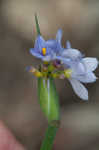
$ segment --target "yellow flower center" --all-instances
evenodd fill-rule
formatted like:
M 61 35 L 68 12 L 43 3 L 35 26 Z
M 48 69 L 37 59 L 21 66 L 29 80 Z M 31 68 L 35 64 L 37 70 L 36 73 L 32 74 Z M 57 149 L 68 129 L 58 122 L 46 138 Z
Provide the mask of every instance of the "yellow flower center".
M 42 48 L 42 53 L 45 57 L 46 53 L 46 48 Z
M 70 78 L 72 73 L 72 70 L 70 69 L 68 69 L 64 71 L 64 74 L 66 78 Z

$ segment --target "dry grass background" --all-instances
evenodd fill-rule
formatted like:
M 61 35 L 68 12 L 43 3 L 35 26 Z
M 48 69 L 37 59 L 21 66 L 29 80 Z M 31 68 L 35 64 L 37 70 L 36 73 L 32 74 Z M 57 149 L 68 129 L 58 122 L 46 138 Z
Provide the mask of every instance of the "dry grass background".
M 58 28 L 63 28 L 63 43 L 64 45 L 66 40 L 71 40 L 72 46 L 79 49 L 88 56 L 95 57 L 99 58 L 99 0 L 49 0 L 0 0 L 0 119 L 10 128 L 13 133 L 22 144 L 29 150 L 39 150 L 41 142 L 43 138 L 45 130 L 47 126 L 47 122 L 40 109 L 39 105 L 37 101 L 36 84 L 36 79 L 29 74 L 29 73 L 25 71 L 25 67 L 29 65 L 36 65 L 41 62 L 36 59 L 29 54 L 29 48 L 33 47 L 34 39 L 36 35 L 35 30 L 34 13 L 37 12 L 38 14 L 41 30 L 45 38 L 55 37 L 56 32 Z M 72 89 L 68 82 L 61 81 L 57 81 L 57 89 L 59 92 L 61 107 L 62 123 L 61 128 L 58 133 L 54 146 L 54 149 L 61 150 L 90 150 L 99 150 L 98 138 L 99 140 L 99 99 L 98 101 L 99 93 L 99 82 L 97 79 L 97 83 L 87 85 L 89 92 L 89 96 L 90 98 L 88 102 L 83 102 L 74 94 Z M 96 75 L 99 76 L 99 70 L 97 69 Z

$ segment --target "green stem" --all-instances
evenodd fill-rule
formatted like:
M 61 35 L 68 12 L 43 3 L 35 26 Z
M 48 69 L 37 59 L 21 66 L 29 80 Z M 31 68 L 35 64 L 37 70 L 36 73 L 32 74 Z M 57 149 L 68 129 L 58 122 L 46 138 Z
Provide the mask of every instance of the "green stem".
M 53 145 L 54 141 L 58 128 L 56 125 L 53 125 L 49 124 L 47 129 L 46 132 L 45 137 L 41 146 L 41 149 L 39 150 L 51 150 Z

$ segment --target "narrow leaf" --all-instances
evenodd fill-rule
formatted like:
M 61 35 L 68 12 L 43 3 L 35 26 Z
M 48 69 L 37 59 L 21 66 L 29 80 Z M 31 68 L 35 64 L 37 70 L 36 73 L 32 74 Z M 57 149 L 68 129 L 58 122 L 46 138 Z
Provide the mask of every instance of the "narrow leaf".
M 38 19 L 37 14 L 35 14 L 35 17 L 36 29 L 38 35 L 41 35 L 40 30 Z

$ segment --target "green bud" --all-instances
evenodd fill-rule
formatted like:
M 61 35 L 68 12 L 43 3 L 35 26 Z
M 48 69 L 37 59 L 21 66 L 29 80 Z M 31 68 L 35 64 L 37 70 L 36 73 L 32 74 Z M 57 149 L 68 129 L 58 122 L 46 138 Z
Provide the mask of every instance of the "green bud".
M 56 88 L 54 83 L 53 78 L 44 78 L 40 77 L 39 79 L 38 77 L 38 90 L 39 102 L 42 110 L 46 117 L 47 117 L 49 123 L 50 122 L 54 120 L 58 120 L 60 119 L 59 108 L 59 102 L 57 93 Z
M 52 72 L 55 68 L 53 65 L 49 65 L 48 67 L 48 71 Z

